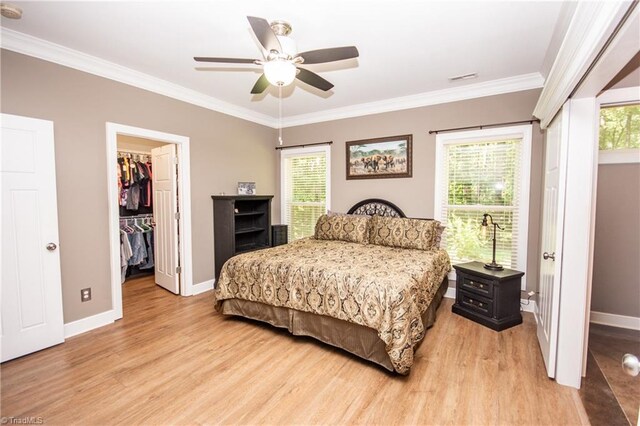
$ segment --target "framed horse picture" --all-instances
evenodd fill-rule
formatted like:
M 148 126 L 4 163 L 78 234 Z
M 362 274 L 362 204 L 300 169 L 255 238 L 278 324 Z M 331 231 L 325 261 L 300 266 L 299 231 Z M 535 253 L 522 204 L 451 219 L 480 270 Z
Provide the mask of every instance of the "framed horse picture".
M 346 142 L 346 179 L 400 178 L 412 177 L 412 135 L 397 136 L 353 141 Z

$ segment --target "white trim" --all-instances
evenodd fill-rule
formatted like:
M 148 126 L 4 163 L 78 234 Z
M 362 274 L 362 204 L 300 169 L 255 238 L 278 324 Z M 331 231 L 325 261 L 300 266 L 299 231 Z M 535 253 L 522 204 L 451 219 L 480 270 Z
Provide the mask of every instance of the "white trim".
M 114 310 L 110 310 L 65 324 L 64 325 L 64 335 L 66 339 L 92 330 L 101 327 L 114 323 L 115 319 L 116 319 Z
M 550 72 L 533 114 L 541 120 L 540 125 L 542 129 L 546 128 L 581 80 L 609 38 L 631 3 L 618 0 L 616 1 L 582 2 L 578 3 L 566 34 Z
M 277 127 L 277 119 L 218 99 L 170 82 L 73 49 L 6 28 L 1 28 L 1 44 L 2 48 L 48 61 L 119 82 L 146 90 L 208 109 L 274 128 Z
M 445 298 L 455 299 L 456 297 L 456 287 L 449 286 L 447 290 L 444 295 Z
M 636 317 L 620 315 L 595 311 L 591 311 L 590 318 L 590 322 L 592 323 L 627 329 L 636 330 L 640 330 L 640 317 Z
M 604 92 L 597 97 L 597 101 L 600 107 L 605 106 L 610 106 L 618 104 L 636 103 L 640 101 L 640 86 L 635 86 L 637 87 L 632 87 L 615 89 L 611 89 Z
M 308 124 L 362 116 L 402 110 L 477 98 L 527 90 L 543 87 L 544 79 L 541 74 L 537 72 L 472 84 L 464 85 L 407 96 L 387 99 L 366 103 L 358 104 L 311 113 L 291 116 L 283 118 L 283 127 L 290 127 Z
M 520 305 L 523 312 L 528 312 L 533 313 L 535 312 L 536 304 L 535 300 L 529 300 L 529 302 L 527 305 L 527 299 L 520 299 Z M 444 298 L 454 299 L 455 301 L 456 295 L 456 287 L 448 287 L 448 288 L 444 295 Z
M 285 158 L 298 155 L 310 154 L 324 151 L 326 159 L 326 207 L 327 211 L 331 209 L 331 145 L 327 144 L 328 145 L 321 145 L 287 149 L 280 150 L 280 192 L 281 196 L 280 223 L 289 225 L 285 221 L 286 201 L 287 187 L 286 178 L 283 167 L 283 162 Z
M 191 190 L 190 177 L 190 141 L 188 137 L 166 133 L 119 124 L 106 122 L 106 140 L 109 223 L 112 305 L 116 319 L 122 318 L 122 288 L 120 270 L 120 242 L 118 222 L 119 218 L 119 212 L 117 206 L 118 195 L 117 176 L 114 165 L 114 161 L 117 156 L 117 138 L 118 134 L 150 139 L 178 145 L 178 206 L 181 216 L 179 223 L 179 234 L 181 238 L 179 253 L 182 270 L 180 294 L 187 297 L 192 294 L 193 288 L 192 267 Z
M 520 175 L 521 197 L 519 201 L 518 255 L 516 268 L 526 274 L 527 268 L 529 213 L 530 181 L 531 165 L 532 125 L 521 125 L 517 126 L 499 127 L 486 129 L 467 131 L 444 133 L 436 135 L 436 158 L 434 206 L 433 218 L 442 221 L 441 214 L 441 203 L 446 194 L 441 194 L 443 168 L 445 163 L 443 158 L 445 145 L 484 141 L 513 137 L 522 139 L 521 162 L 523 166 Z M 449 279 L 455 279 L 455 270 L 449 274 Z M 526 290 L 526 278 L 521 285 L 522 290 Z
M 564 208 L 564 228 L 562 232 L 561 259 L 561 283 L 560 287 L 556 371 L 555 379 L 559 384 L 580 388 L 582 372 L 583 349 L 587 339 L 586 326 L 589 307 L 587 303 L 591 277 L 593 218 L 595 195 L 594 175 L 597 171 L 598 128 L 599 124 L 597 103 L 595 97 L 571 100 L 566 101 L 569 106 L 566 181 Z M 556 246 L 556 256 L 560 247 Z
M 200 283 L 194 284 L 193 283 L 191 294 L 192 296 L 200 294 L 209 291 L 213 290 L 215 286 L 215 279 L 211 279 Z
M 637 149 L 629 149 L 607 150 L 599 150 L 598 155 L 598 164 L 627 164 L 640 163 L 640 149 L 636 148 Z
M 6 28 L 1 28 L 1 42 L 2 48 L 48 61 L 146 90 L 208 109 L 274 128 L 279 128 L 279 123 L 277 118 L 226 102 L 211 96 L 199 92 L 73 49 Z M 543 87 L 544 79 L 541 74 L 536 72 L 473 84 L 459 86 L 403 97 L 393 98 L 312 113 L 292 116 L 283 118 L 283 127 L 288 127 L 413 108 L 539 88 Z

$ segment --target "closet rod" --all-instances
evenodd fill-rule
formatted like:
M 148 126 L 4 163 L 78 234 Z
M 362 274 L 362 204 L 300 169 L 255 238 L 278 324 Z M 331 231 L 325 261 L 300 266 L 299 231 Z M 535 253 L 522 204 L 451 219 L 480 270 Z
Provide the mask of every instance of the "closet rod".
M 296 148 L 313 146 L 320 145 L 329 145 L 333 144 L 333 141 L 327 141 L 329 142 L 312 143 L 308 144 L 304 144 L 285 146 L 279 146 L 274 149 L 279 150 L 280 150 Z
M 136 151 L 124 150 L 118 150 L 117 153 L 120 154 L 130 154 L 143 155 L 151 157 L 151 153 L 147 152 Z
M 151 213 L 147 214 L 143 214 L 131 216 L 120 216 L 120 220 L 133 219 L 134 219 L 153 218 L 153 214 Z
M 535 122 L 539 123 L 541 121 L 537 119 L 526 120 L 509 122 L 498 123 L 481 125 L 453 128 L 435 130 L 431 130 L 427 133 L 431 134 L 435 133 L 436 134 L 445 132 L 449 132 L 462 130 L 479 129 L 502 126 L 521 124 L 525 124 L 526 123 L 531 124 Z

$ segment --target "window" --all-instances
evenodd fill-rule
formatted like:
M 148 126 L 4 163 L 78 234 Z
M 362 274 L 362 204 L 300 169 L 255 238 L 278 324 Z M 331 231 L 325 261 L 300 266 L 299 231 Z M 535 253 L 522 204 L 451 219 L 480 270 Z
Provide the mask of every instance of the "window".
M 492 257 L 492 226 L 483 232 L 481 225 L 483 214 L 488 212 L 504 230 L 497 230 L 496 261 L 506 267 L 525 271 L 527 242 L 531 139 L 531 125 L 439 134 L 436 138 L 436 184 L 435 217 L 446 226 L 441 245 L 447 250 L 454 264 L 474 260 L 488 262 Z
M 599 149 L 598 160 L 600 164 L 640 163 L 640 87 L 635 87 L 627 88 L 613 89 L 605 91 L 597 98 L 600 108 Z
M 283 223 L 288 225 L 288 235 L 289 241 L 295 240 L 313 235 L 317 219 L 329 209 L 330 189 L 330 146 L 325 146 L 294 149 L 286 149 L 281 151 L 281 165 L 282 217 Z

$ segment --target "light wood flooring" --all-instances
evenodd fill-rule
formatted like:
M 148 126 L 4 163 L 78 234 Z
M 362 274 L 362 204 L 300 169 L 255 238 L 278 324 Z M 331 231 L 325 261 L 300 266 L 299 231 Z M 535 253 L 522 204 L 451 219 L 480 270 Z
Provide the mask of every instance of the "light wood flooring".
M 124 284 L 124 318 L 116 323 L 67 340 L 64 344 L 1 365 L 1 416 L 39 416 L 48 424 L 379 424 L 535 424 L 554 425 L 579 424 L 584 420 L 575 391 L 561 386 L 546 377 L 535 334 L 535 322 L 530 314 L 525 314 L 524 324 L 499 333 L 451 313 L 451 300 L 446 299 L 438 311 L 436 323 L 417 352 L 416 361 L 409 376 L 398 376 L 339 350 L 307 338 L 292 337 L 287 332 L 247 320 L 225 318 L 214 311 L 211 292 L 187 298 L 172 295 L 154 285 L 150 278 L 141 278 Z

